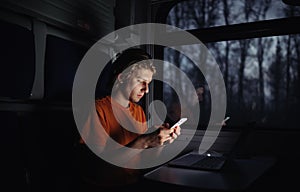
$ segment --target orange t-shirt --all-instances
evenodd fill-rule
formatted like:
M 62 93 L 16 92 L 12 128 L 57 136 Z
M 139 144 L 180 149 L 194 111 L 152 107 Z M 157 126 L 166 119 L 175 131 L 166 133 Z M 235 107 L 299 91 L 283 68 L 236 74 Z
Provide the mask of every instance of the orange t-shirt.
M 137 104 L 130 102 L 127 109 L 116 102 L 109 96 L 96 100 L 95 104 L 96 106 L 96 112 L 89 115 L 87 120 L 81 131 L 81 144 L 88 143 L 89 146 L 104 148 L 110 145 L 108 138 L 110 136 L 113 140 L 122 145 L 126 145 L 135 139 L 141 134 L 147 131 L 146 117 L 142 107 Z M 95 155 L 89 155 L 87 162 L 84 162 L 80 165 L 85 166 L 83 175 L 84 173 L 88 179 L 101 185 L 114 185 L 134 182 L 137 177 L 136 176 L 140 173 L 139 170 L 122 168 L 110 164 L 103 161 Z
M 97 114 L 91 114 L 88 119 L 81 132 L 81 135 L 84 141 L 92 144 L 104 147 L 107 145 L 108 137 L 110 137 L 120 144 L 122 145 L 126 145 L 135 139 L 139 135 L 145 133 L 147 130 L 146 117 L 144 112 L 141 106 L 132 102 L 129 103 L 129 107 L 125 108 L 116 102 L 109 96 L 108 96 L 101 99 L 97 99 L 95 103 L 96 109 Z

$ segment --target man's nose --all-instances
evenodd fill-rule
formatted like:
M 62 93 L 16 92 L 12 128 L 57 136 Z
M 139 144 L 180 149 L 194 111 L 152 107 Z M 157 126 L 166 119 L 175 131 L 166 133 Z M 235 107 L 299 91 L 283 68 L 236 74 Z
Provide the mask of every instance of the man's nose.
M 149 87 L 147 83 L 145 83 L 143 89 L 144 92 L 147 93 L 149 92 Z

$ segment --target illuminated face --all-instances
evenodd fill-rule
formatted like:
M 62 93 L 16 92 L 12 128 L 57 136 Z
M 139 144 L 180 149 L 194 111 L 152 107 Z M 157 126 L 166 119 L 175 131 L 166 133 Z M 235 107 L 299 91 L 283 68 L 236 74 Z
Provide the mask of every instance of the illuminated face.
M 147 69 L 137 69 L 137 70 L 133 72 L 130 78 L 128 79 L 126 84 L 124 88 L 124 94 L 130 101 L 134 102 L 138 102 L 144 95 L 144 94 L 148 93 L 149 89 L 149 85 L 152 80 L 153 73 L 151 70 Z
M 199 103 L 203 102 L 204 96 L 203 97 L 204 92 L 204 88 L 202 87 L 200 87 L 196 89 L 196 93 L 197 97 L 196 95 L 192 100 L 192 103 L 195 104 L 199 102 Z
M 196 89 L 196 93 L 198 97 L 198 101 L 201 102 L 203 101 L 203 97 L 204 89 L 203 87 L 200 87 Z

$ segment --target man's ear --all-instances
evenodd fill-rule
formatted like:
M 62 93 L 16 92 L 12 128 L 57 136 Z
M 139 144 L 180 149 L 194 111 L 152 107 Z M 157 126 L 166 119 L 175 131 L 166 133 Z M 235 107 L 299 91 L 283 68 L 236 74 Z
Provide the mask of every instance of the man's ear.
M 119 75 L 118 73 L 117 80 L 120 81 L 118 82 L 122 84 L 123 82 L 123 74 L 121 72 Z

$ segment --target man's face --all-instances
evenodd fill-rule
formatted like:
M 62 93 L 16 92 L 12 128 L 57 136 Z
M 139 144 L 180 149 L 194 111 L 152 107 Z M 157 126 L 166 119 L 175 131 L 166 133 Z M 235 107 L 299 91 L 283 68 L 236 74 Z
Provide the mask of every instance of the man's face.
M 200 87 L 196 89 L 196 93 L 198 97 L 198 101 L 201 102 L 203 101 L 203 97 L 204 89 L 203 87 Z
M 199 103 L 203 102 L 204 96 L 203 97 L 204 92 L 204 88 L 202 87 L 200 87 L 196 89 L 196 95 L 198 96 L 193 97 L 192 102 L 193 106 L 194 105 L 199 102 Z
M 134 71 L 130 78 L 129 78 L 125 87 L 125 93 L 127 97 L 130 101 L 135 102 L 139 102 L 142 97 L 143 97 L 145 93 L 148 93 L 149 89 L 149 85 L 152 80 L 153 73 L 151 70 L 147 69 L 136 69 L 138 70 Z

